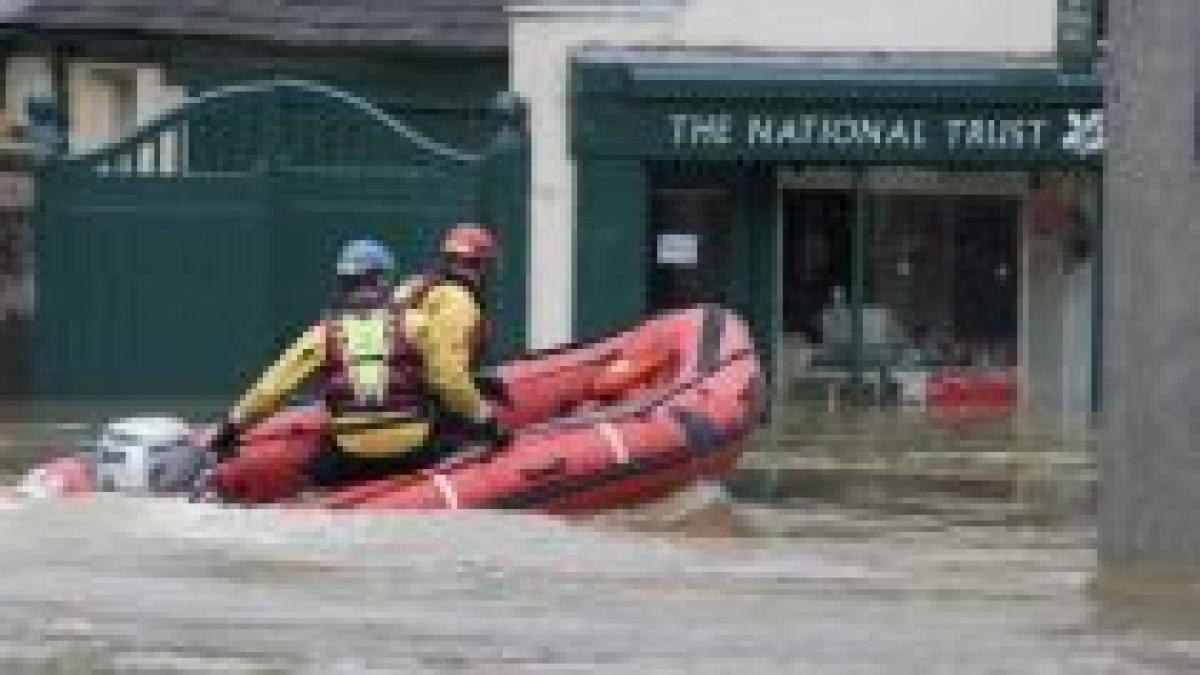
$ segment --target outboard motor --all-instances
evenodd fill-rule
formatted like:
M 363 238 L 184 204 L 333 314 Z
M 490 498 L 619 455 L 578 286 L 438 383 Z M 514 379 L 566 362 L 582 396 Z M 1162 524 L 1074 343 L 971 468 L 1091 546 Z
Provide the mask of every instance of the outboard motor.
M 185 421 L 172 417 L 134 417 L 114 421 L 104 427 L 94 449 L 95 484 L 98 491 L 140 495 L 170 495 L 189 494 L 208 468 L 207 452 L 193 441 L 195 431 Z

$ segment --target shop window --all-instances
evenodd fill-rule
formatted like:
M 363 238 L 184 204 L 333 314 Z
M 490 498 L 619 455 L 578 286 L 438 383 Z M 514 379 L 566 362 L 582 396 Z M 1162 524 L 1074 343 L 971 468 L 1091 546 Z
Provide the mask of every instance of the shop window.
M 830 322 L 826 308 L 845 306 L 851 281 L 850 193 L 845 191 L 805 191 L 786 192 L 784 203 L 784 217 L 787 224 L 783 232 L 782 271 L 784 292 L 782 318 L 785 333 L 809 344 L 819 344 L 840 339 L 838 335 L 827 334 L 836 329 Z
M 868 250 L 864 337 L 872 352 L 870 360 L 897 367 L 1011 367 L 1016 364 L 1020 205 L 1018 198 L 983 196 L 898 195 L 880 197 L 880 216 L 870 235 Z
M 1017 379 L 1020 343 L 1022 197 L 1018 194 L 940 193 L 934 190 L 873 192 L 857 199 L 851 186 L 844 189 L 797 189 L 784 191 L 781 284 L 783 334 L 780 353 L 786 389 L 793 398 L 842 399 L 851 388 L 877 402 L 925 404 L 929 384 L 948 374 L 965 372 L 986 373 L 1003 382 L 1010 403 Z M 863 225 L 860 259 L 856 260 L 854 230 L 859 217 Z

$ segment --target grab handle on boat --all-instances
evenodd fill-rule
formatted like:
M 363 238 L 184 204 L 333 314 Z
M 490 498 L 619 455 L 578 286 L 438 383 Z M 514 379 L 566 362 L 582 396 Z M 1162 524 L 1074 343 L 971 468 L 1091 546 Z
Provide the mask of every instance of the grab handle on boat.
M 525 467 L 520 470 L 523 477 L 529 480 L 539 480 L 562 475 L 567 471 L 567 461 L 564 457 L 556 456 L 548 463 L 536 466 L 529 467 Z

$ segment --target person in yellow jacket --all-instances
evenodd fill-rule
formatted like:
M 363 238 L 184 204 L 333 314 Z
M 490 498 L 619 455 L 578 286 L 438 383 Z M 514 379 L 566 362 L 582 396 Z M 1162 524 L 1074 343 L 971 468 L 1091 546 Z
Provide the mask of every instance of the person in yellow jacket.
M 490 337 L 491 329 L 485 313 L 484 288 L 488 273 L 495 263 L 497 245 L 494 235 L 482 225 L 471 223 L 460 223 L 449 229 L 441 238 L 437 262 L 431 271 L 409 279 L 396 290 L 397 298 L 412 305 L 439 322 L 448 321 L 462 328 L 471 327 L 464 335 L 468 341 L 467 347 L 472 368 L 476 367 L 482 359 L 482 353 Z
M 452 453 L 457 448 L 437 437 L 438 415 L 448 414 L 465 423 L 477 439 L 496 441 L 502 437 L 491 408 L 474 383 L 472 372 L 482 310 L 470 295 L 430 290 L 420 299 L 392 286 L 393 257 L 381 243 L 359 239 L 346 244 L 337 263 L 337 301 L 324 320 L 309 328 L 268 370 L 231 410 L 211 444 L 218 454 L 227 454 L 242 428 L 278 410 L 290 394 L 315 375 L 331 421 L 329 440 L 314 456 L 305 473 L 314 486 L 329 487 L 420 469 Z

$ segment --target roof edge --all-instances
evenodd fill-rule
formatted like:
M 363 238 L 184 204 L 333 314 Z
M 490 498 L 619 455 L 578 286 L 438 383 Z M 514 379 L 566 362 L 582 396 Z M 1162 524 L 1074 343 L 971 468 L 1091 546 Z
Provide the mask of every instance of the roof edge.
M 541 1 L 512 3 L 505 8 L 505 14 L 515 19 L 532 18 L 554 18 L 575 19 L 594 18 L 598 19 L 613 18 L 641 18 L 648 17 L 659 18 L 673 15 L 686 4 L 686 0 L 657 0 L 649 1 L 627 0 L 615 2 L 590 1 L 578 2 L 559 0 L 545 0 Z

